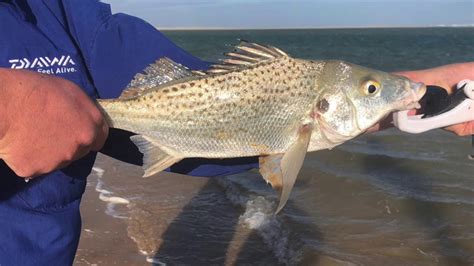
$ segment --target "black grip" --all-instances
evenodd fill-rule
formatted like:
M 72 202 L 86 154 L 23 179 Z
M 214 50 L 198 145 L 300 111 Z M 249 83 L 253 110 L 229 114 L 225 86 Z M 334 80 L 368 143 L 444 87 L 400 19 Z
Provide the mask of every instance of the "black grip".
M 450 111 L 464 101 L 467 97 L 462 89 L 463 88 L 456 90 L 453 95 L 449 95 L 445 89 L 441 87 L 433 85 L 427 85 L 427 91 L 419 102 L 422 107 L 420 112 L 423 114 L 422 118 L 427 118 L 439 115 L 446 112 Z M 474 160 L 474 135 L 472 135 L 471 150 L 470 155 L 467 157 L 471 160 Z
M 420 101 L 420 104 L 422 107 L 423 118 L 427 118 L 439 115 L 443 113 L 447 112 L 451 110 L 457 106 L 467 98 L 462 89 L 456 90 L 454 94 L 449 95 L 445 89 L 441 87 L 432 85 L 427 85 L 427 91 L 423 97 Z

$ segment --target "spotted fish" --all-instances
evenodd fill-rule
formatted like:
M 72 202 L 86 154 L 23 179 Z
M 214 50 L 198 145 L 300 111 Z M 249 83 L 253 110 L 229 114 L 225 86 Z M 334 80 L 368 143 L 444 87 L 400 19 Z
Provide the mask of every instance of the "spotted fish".
M 331 148 L 359 135 L 393 111 L 409 109 L 417 106 L 426 89 L 423 84 L 411 82 L 406 78 L 337 60 L 316 61 L 293 58 L 278 48 L 243 41 L 219 64 L 214 65 L 205 72 L 193 71 L 167 58 L 162 58 L 137 75 L 119 99 L 97 101 L 112 127 L 137 133 L 131 139 L 143 154 L 145 176 L 150 176 L 167 168 L 184 158 L 196 157 L 207 158 L 227 158 L 259 156 L 260 172 L 265 180 L 281 193 L 277 212 L 281 210 L 287 201 L 307 152 Z

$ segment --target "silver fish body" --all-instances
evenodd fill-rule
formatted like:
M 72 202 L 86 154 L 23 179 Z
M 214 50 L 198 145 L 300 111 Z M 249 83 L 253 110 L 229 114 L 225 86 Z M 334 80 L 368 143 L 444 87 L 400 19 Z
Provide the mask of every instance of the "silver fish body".
M 233 72 L 194 79 L 156 90 L 131 99 L 100 102 L 113 122 L 113 126 L 155 138 L 173 154 L 179 154 L 184 157 L 223 158 L 253 156 L 267 154 L 284 153 L 295 139 L 301 120 L 309 117 L 309 113 L 319 93 L 316 82 L 317 77 L 324 66 L 325 62 L 307 62 L 286 57 L 239 72 Z
M 131 96 L 110 100 L 99 100 L 99 104 L 108 118 L 112 127 L 120 128 L 139 134 L 131 138 L 144 154 L 145 175 L 151 175 L 164 169 L 184 158 L 194 157 L 211 158 L 226 158 L 260 156 L 260 171 L 266 180 L 283 194 L 278 210 L 285 204 L 307 151 L 331 148 L 359 135 L 391 112 L 415 107 L 424 92 L 424 86 L 412 83 L 404 78 L 339 61 L 311 61 L 292 58 L 277 48 L 243 42 L 223 64 L 214 66 L 208 73 L 194 73 L 168 59 L 162 59 L 147 69 L 145 75 L 138 75 L 130 86 Z

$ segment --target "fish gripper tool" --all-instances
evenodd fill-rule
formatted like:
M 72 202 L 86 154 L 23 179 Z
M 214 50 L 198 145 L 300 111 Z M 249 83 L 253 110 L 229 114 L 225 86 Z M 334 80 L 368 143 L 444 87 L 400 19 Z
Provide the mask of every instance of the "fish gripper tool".
M 440 87 L 431 85 L 427 86 L 427 91 L 419 102 L 422 107 L 421 114 L 415 115 L 409 115 L 409 110 L 397 112 L 393 114 L 394 125 L 402 131 L 416 134 L 439 128 L 443 128 L 449 126 L 470 121 L 474 121 L 474 80 L 462 80 L 457 84 L 457 88 L 453 94 L 449 95 L 446 90 Z M 469 158 L 474 161 L 474 134 L 472 138 L 471 150 Z

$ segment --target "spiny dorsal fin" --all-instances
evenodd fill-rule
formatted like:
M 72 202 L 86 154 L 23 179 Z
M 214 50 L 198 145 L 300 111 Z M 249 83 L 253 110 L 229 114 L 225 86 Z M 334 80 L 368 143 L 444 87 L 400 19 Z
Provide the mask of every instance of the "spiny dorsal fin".
M 239 44 L 235 47 L 234 51 L 224 54 L 228 57 L 221 62 L 223 63 L 212 65 L 211 68 L 206 72 L 212 74 L 220 74 L 225 73 L 243 68 L 248 67 L 261 62 L 266 61 L 273 60 L 277 58 L 284 57 L 289 57 L 286 53 L 276 47 L 268 46 L 241 40 Z
M 136 74 L 134 78 L 124 91 L 122 93 L 119 98 L 130 98 L 141 95 L 144 91 L 172 81 L 200 74 L 199 72 L 192 71 L 183 65 L 179 64 L 168 58 L 165 57 L 158 60 L 154 63 L 150 65 L 141 73 Z

